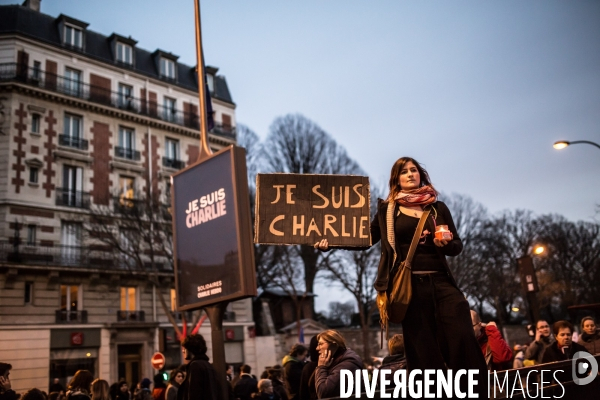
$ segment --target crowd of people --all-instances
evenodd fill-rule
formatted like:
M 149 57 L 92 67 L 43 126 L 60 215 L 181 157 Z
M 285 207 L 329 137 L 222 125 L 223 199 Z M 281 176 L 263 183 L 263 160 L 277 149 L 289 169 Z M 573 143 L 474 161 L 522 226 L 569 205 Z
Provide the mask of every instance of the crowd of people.
M 380 362 L 369 360 L 363 361 L 357 353 L 348 347 L 342 334 L 335 330 L 326 330 L 313 337 L 307 347 L 303 344 L 295 344 L 279 365 L 266 367 L 258 378 L 252 374 L 251 366 L 243 364 L 235 375 L 232 365 L 227 365 L 225 373 L 230 400 L 312 400 L 339 396 L 340 384 L 340 370 L 348 371 L 381 369 L 395 371 L 408 368 L 403 334 L 393 335 L 388 341 L 389 354 Z M 171 370 L 169 382 L 164 382 L 161 374 L 157 374 L 154 379 L 144 378 L 130 390 L 129 384 L 123 379 L 111 385 L 104 379 L 96 378 L 87 370 L 77 370 L 65 389 L 57 378 L 52 382 L 48 392 L 35 387 L 21 394 L 12 390 L 10 378 L 11 365 L 0 361 L 0 400 L 163 400 L 220 399 L 216 373 L 206 354 L 206 343 L 201 335 L 191 335 L 182 342 L 182 352 L 186 364 Z M 600 354 L 600 334 L 592 317 L 582 318 L 579 333 L 575 332 L 573 325 L 567 321 L 556 321 L 551 328 L 546 320 L 537 321 L 533 341 L 527 345 L 515 345 L 512 350 L 494 322 L 483 323 L 477 312 L 470 311 L 474 334 L 487 366 L 488 370 L 505 370 L 570 359 L 577 351 L 585 351 L 595 355 Z

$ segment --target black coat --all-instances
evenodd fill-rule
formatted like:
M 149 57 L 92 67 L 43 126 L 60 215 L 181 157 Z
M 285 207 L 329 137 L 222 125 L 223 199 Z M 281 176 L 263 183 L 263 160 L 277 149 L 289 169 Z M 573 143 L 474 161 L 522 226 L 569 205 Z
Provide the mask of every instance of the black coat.
M 587 351 L 586 348 L 577 343 L 571 343 L 568 354 L 564 354 L 561 349 L 558 348 L 558 343 L 555 341 L 549 346 L 545 350 L 542 359 L 542 363 L 546 363 L 560 361 L 564 361 L 572 358 L 575 353 L 581 351 Z
M 387 238 L 387 226 L 386 219 L 388 203 L 379 198 L 377 208 L 377 213 L 372 222 L 370 228 L 372 240 L 372 244 L 376 244 L 379 240 L 383 241 L 381 247 L 382 251 L 377 274 L 374 285 L 375 289 L 379 291 L 387 291 L 389 282 L 389 273 L 393 266 L 394 252 Z M 438 201 L 431 205 L 437 212 L 436 225 L 447 225 L 453 235 L 453 239 L 445 246 L 441 247 L 436 246 L 436 250 L 446 270 L 453 285 L 457 287 L 446 260 L 444 256 L 456 256 L 462 251 L 463 245 L 455 226 L 450 212 L 445 203 Z M 426 221 L 425 228 L 431 232 L 435 232 L 434 222 L 432 217 L 435 215 L 433 209 Z M 402 261 L 406 258 L 407 254 L 397 254 L 398 262 Z M 395 219 L 397 216 L 400 205 L 396 203 L 394 213 Z
M 289 356 L 289 360 L 283 365 L 284 379 L 284 383 L 287 390 L 289 400 L 294 400 L 298 399 L 300 388 L 302 372 L 305 363 Z
M 256 379 L 249 375 L 242 375 L 236 383 L 234 387 L 234 392 L 235 398 L 242 400 L 250 400 L 253 393 L 259 392 L 257 385 L 258 383 Z
M 208 361 L 208 357 L 204 356 L 192 360 L 187 366 L 187 371 L 185 379 L 177 392 L 177 400 L 217 400 L 221 399 L 221 391 L 215 369 Z

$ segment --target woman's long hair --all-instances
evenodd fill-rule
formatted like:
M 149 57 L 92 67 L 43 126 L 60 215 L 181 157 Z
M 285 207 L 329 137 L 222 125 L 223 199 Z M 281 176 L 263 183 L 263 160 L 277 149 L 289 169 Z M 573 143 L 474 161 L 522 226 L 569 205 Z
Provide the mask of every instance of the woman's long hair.
M 89 394 L 90 392 L 92 381 L 94 380 L 93 376 L 90 371 L 86 370 L 78 370 L 75 374 L 71 380 L 68 385 L 68 389 L 69 391 L 78 389 L 84 391 Z
M 91 386 L 91 390 L 92 400 L 111 400 L 109 393 L 109 385 L 107 381 L 102 379 L 97 379 L 92 382 Z
M 389 183 L 389 193 L 387 201 L 393 201 L 400 192 L 401 188 L 399 180 L 402 170 L 406 164 L 406 163 L 411 162 L 415 165 L 420 175 L 420 186 L 425 186 L 429 185 L 434 191 L 435 189 L 432 184 L 429 176 L 427 171 L 414 159 L 410 157 L 402 157 L 397 160 L 394 164 L 391 170 L 390 178 Z

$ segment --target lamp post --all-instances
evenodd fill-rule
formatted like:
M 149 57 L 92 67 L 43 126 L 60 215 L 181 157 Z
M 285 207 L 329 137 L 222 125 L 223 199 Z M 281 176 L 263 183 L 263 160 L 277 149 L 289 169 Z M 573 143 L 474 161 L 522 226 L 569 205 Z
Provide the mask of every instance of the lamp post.
M 600 150 L 600 145 L 594 142 L 585 140 L 569 141 L 561 140 L 554 143 L 553 146 L 555 149 L 560 150 L 565 148 L 570 145 L 575 144 L 581 144 L 579 143 L 589 144 L 598 147 Z
M 539 291 L 539 287 L 531 255 L 528 254 L 518 259 L 517 260 L 523 292 L 525 292 L 525 298 L 527 302 L 528 314 L 531 323 L 534 324 L 540 319 L 539 305 L 537 297 L 537 292 Z M 533 254 L 540 256 L 545 252 L 545 247 L 538 245 L 533 248 Z

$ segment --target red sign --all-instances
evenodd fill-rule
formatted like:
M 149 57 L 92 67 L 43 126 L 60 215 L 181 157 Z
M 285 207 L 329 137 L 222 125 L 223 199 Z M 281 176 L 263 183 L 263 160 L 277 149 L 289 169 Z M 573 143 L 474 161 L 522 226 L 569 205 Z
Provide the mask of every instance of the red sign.
M 75 346 L 79 346 L 83 344 L 83 342 L 84 336 L 82 332 L 74 332 L 72 333 L 71 334 L 71 339 L 70 341 L 71 345 Z
M 233 329 L 226 329 L 225 332 L 225 336 L 227 340 L 235 340 L 235 333 Z
M 165 357 L 162 353 L 158 352 L 157 352 L 152 356 L 151 361 L 152 367 L 157 370 L 161 370 L 164 366 L 166 361 Z

